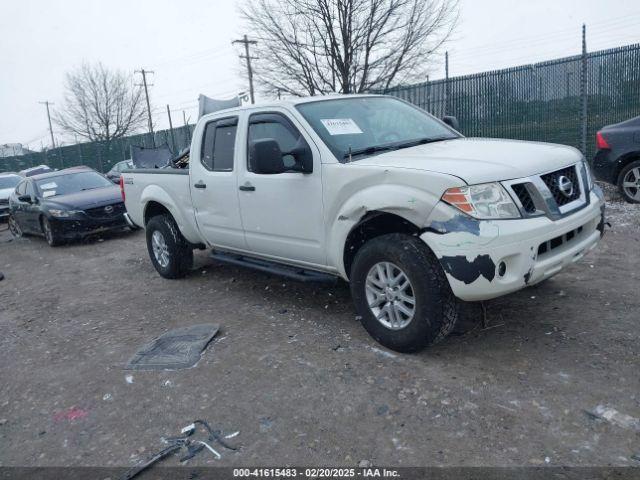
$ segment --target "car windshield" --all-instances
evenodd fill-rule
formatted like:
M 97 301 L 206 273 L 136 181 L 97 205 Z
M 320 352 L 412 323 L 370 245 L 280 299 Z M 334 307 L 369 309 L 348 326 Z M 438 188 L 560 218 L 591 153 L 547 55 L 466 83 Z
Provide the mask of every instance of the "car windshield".
M 0 191 L 1 189 L 5 189 L 14 188 L 21 180 L 23 178 L 17 175 L 8 175 L 4 176 L 0 176 Z
M 427 113 L 409 104 L 391 97 L 354 97 L 331 100 L 325 100 L 297 105 L 298 110 L 331 150 L 339 161 L 354 161 L 366 156 L 386 151 L 399 149 L 436 141 L 459 138 L 458 134 Z
M 108 180 L 96 172 L 88 171 L 72 173 L 63 175 L 59 175 L 37 180 L 36 184 L 42 195 L 45 198 L 70 194 L 83 191 L 107 187 L 114 187 L 113 183 Z

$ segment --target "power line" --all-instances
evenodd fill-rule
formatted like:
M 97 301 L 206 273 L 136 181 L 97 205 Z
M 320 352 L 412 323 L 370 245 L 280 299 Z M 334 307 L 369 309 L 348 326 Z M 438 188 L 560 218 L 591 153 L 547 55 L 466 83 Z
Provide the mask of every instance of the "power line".
M 246 59 L 248 75 L 249 83 L 251 104 L 255 104 L 253 81 L 253 75 L 251 63 L 251 59 L 256 59 L 256 57 L 251 57 L 249 51 L 249 44 L 256 45 L 257 41 L 253 40 L 249 40 L 246 33 L 241 40 L 233 40 L 232 44 L 240 43 L 244 44 L 245 50 L 245 56 L 240 55 L 240 58 L 244 58 Z

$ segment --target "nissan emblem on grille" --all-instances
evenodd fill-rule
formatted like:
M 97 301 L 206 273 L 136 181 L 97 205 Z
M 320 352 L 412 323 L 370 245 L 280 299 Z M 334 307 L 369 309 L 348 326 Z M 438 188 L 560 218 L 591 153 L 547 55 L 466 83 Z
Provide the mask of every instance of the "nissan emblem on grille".
M 565 197 L 569 198 L 573 195 L 574 191 L 574 186 L 572 181 L 567 177 L 563 175 L 560 175 L 557 180 L 557 184 L 560 191 Z

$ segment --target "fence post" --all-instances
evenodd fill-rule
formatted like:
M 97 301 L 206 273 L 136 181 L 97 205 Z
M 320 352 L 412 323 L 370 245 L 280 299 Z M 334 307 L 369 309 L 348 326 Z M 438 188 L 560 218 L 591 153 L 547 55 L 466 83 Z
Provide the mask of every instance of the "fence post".
M 587 59 L 586 36 L 586 25 L 583 23 L 582 30 L 582 54 L 581 77 L 581 133 L 581 150 L 583 155 L 587 155 L 587 99 L 588 94 L 587 89 L 588 80 L 587 75 Z
M 449 63 L 448 50 L 445 53 L 445 96 L 444 115 L 447 115 L 449 112 L 449 98 L 450 94 L 449 73 Z

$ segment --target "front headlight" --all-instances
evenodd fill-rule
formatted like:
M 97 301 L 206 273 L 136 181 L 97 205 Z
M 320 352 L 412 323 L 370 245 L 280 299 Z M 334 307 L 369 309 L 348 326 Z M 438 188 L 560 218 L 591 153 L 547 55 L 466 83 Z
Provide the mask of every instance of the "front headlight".
M 48 212 L 53 216 L 57 218 L 66 218 L 75 215 L 79 213 L 82 213 L 82 211 L 76 210 L 65 210 L 53 209 L 49 209 Z
M 498 182 L 461 187 L 450 188 L 443 194 L 442 199 L 445 202 L 467 214 L 478 219 L 508 219 L 521 218 L 518 208 L 504 188 Z
M 594 185 L 592 171 L 591 173 L 591 168 L 588 162 L 583 158 L 582 162 L 585 173 L 585 178 L 587 185 L 587 190 L 590 191 L 592 190 Z

